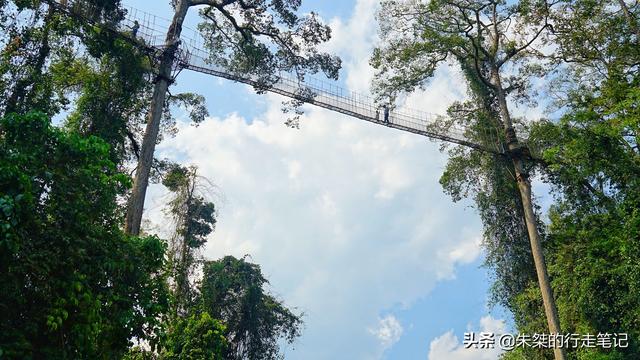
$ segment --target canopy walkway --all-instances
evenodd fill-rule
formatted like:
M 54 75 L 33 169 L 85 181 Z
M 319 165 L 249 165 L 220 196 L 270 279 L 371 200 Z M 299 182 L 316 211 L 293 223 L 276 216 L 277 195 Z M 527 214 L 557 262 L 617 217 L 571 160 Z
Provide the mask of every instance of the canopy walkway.
M 469 138 L 470 129 L 457 125 L 442 126 L 444 116 L 404 107 L 392 109 L 386 119 L 382 109 L 372 97 L 347 90 L 331 82 L 308 76 L 301 80 L 289 73 L 279 73 L 277 81 L 265 88 L 256 77 L 235 73 L 210 61 L 204 40 L 199 32 L 184 25 L 179 42 L 177 67 L 194 71 L 251 85 L 255 87 L 373 123 L 424 136 L 431 139 L 457 144 L 496 154 L 505 154 L 504 146 L 496 128 L 483 130 L 481 136 L 488 145 L 480 144 Z M 165 40 L 171 21 L 134 8 L 126 8 L 125 18 L 116 25 L 101 23 L 96 25 L 105 26 L 135 41 L 139 45 L 159 56 L 166 47 Z M 74 1 L 68 1 L 65 5 L 47 1 L 53 6 L 58 6 L 64 11 L 74 16 L 85 16 L 83 9 L 76 6 Z

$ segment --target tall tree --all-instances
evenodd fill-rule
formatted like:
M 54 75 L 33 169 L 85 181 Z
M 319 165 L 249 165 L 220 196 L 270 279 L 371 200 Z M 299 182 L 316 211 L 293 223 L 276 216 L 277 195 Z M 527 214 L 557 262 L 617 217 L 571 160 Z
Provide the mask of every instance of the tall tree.
M 340 60 L 327 54 L 318 52 L 317 45 L 330 40 L 330 27 L 321 24 L 316 14 L 312 13 L 304 17 L 297 16 L 296 11 L 301 4 L 301 0 L 227 0 L 223 1 L 207 0 L 175 0 L 173 3 L 175 12 L 165 40 L 165 49 L 161 55 L 159 67 L 150 107 L 132 194 L 128 206 L 125 230 L 131 234 L 139 234 L 145 197 L 160 125 L 160 121 L 168 88 L 172 81 L 171 72 L 180 43 L 180 37 L 184 20 L 189 9 L 193 7 L 204 7 L 199 11 L 205 21 L 199 26 L 205 37 L 207 47 L 210 51 L 210 61 L 223 66 L 232 71 L 237 71 L 254 76 L 260 84 L 259 89 L 263 90 L 278 80 L 278 72 L 294 70 L 301 80 L 306 74 L 322 71 L 330 78 L 337 78 Z
M 170 240 L 168 253 L 171 269 L 171 276 L 173 281 L 174 307 L 175 316 L 185 317 L 194 304 L 196 292 L 191 283 L 199 261 L 197 252 L 204 246 L 207 240 L 207 236 L 213 232 L 216 222 L 214 204 L 206 200 L 202 193 L 202 180 L 198 177 L 196 167 L 188 167 L 174 166 L 167 173 L 162 182 L 173 194 L 173 198 L 168 205 L 168 213 L 175 221 L 175 231 Z
M 472 198 L 483 222 L 483 245 L 486 251 L 485 266 L 491 268 L 495 276 L 491 291 L 491 301 L 509 308 L 514 306 L 515 297 L 529 287 L 529 283 L 536 280 L 536 276 L 518 189 L 513 175 L 515 171 L 509 158 L 460 146 L 449 149 L 449 160 L 440 180 L 444 190 L 456 201 L 466 198 Z M 462 124 L 468 129 L 466 135 L 471 140 L 488 148 L 496 147 L 496 141 L 504 145 L 504 134 L 497 133 L 499 116 L 495 108 L 495 97 L 475 75 L 474 66 L 471 61 L 462 59 L 460 63 L 469 84 L 469 100 L 453 103 L 448 112 L 450 119 L 458 124 Z M 516 326 L 520 323 L 516 317 Z
M 202 310 L 223 321 L 225 325 L 225 334 L 228 344 L 224 354 L 225 359 L 275 360 L 280 358 L 280 342 L 292 343 L 300 334 L 302 322 L 300 315 L 295 314 L 266 290 L 267 281 L 262 274 L 259 266 L 248 262 L 244 259 L 238 259 L 231 256 L 227 256 L 219 260 L 205 262 L 203 270 L 204 274 L 200 287 L 200 302 Z
M 548 167 L 545 176 L 557 197 L 551 208 L 547 245 L 550 249 L 549 266 L 558 298 L 559 315 L 566 332 L 599 334 L 614 333 L 626 333 L 629 337 L 629 346 L 622 348 L 582 348 L 573 350 L 572 359 L 634 359 L 640 356 L 640 345 L 638 341 L 638 314 L 640 310 L 640 266 L 635 259 L 640 247 L 640 232 L 638 212 L 640 197 L 638 180 L 640 176 L 640 159 L 636 137 L 639 127 L 637 99 L 639 79 L 636 74 L 635 78 L 611 78 L 600 84 L 598 93 L 581 91 L 568 97 L 568 112 L 557 122 L 544 121 L 533 127 L 531 137 L 541 150 Z M 520 328 L 523 332 L 540 327 L 534 305 L 540 300 L 530 287 L 517 296 L 512 311 L 523 319 Z
M 111 159 L 124 169 L 129 160 L 135 159 L 139 152 L 138 143 L 139 125 L 148 104 L 150 65 L 148 59 L 130 43 L 115 38 L 114 41 L 104 45 L 109 50 L 97 59 L 87 56 L 69 55 L 52 66 L 52 71 L 59 84 L 67 89 L 65 96 L 77 95 L 69 114 L 65 121 L 65 126 L 69 129 L 85 136 L 98 136 L 110 145 Z
M 494 97 L 496 103 L 492 105 L 498 116 L 497 121 L 504 135 L 506 150 L 512 164 L 539 284 L 542 295 L 549 331 L 553 333 L 560 333 L 560 325 L 546 267 L 534 206 L 532 202 L 531 185 L 525 163 L 529 156 L 528 148 L 519 141 L 509 109 L 508 97 L 515 94 L 526 95 L 528 82 L 537 66 L 530 62 L 538 57 L 534 46 L 549 25 L 544 21 L 538 26 L 529 26 L 521 21 L 517 7 L 498 0 L 459 0 L 455 1 L 435 0 L 427 3 L 415 2 L 384 1 L 378 16 L 381 24 L 381 35 L 385 46 L 374 50 L 372 64 L 379 70 L 375 88 L 380 95 L 393 98 L 398 92 L 410 91 L 424 84 L 433 74 L 438 65 L 449 59 L 471 63 L 474 75 Z M 562 348 L 554 348 L 555 359 L 566 359 L 566 354 Z
M 137 161 L 140 155 L 140 142 L 143 133 L 144 117 L 149 105 L 153 86 L 155 58 L 148 51 L 132 38 L 130 32 L 118 30 L 125 13 L 116 0 L 101 1 L 79 0 L 64 3 L 52 0 L 34 2 L 10 2 L 2 7 L 4 17 L 0 19 L 0 26 L 6 30 L 6 36 L 0 44 L 5 44 L 0 65 L 0 90 L 5 96 L 0 99 L 0 113 L 15 112 L 22 113 L 35 108 L 53 117 L 63 115 L 66 127 L 86 136 L 93 135 L 101 137 L 111 146 L 112 159 L 123 169 L 128 168 L 132 160 Z M 180 106 L 186 110 L 194 124 L 201 122 L 207 114 L 203 96 L 184 92 L 166 97 L 159 137 L 175 134 L 175 119 L 172 113 L 173 107 Z M 153 161 L 153 181 L 157 180 L 162 170 L 162 162 Z M 46 44 L 42 39 L 46 34 Z

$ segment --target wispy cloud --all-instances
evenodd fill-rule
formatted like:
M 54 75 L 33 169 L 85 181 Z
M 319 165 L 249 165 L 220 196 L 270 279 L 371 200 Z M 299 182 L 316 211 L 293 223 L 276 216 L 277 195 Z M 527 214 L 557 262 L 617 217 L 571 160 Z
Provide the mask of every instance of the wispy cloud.
M 377 328 L 369 329 L 369 331 L 371 334 L 377 337 L 380 343 L 385 350 L 391 347 L 399 340 L 402 335 L 404 330 L 401 324 L 397 318 L 393 315 L 388 315 L 379 319 Z

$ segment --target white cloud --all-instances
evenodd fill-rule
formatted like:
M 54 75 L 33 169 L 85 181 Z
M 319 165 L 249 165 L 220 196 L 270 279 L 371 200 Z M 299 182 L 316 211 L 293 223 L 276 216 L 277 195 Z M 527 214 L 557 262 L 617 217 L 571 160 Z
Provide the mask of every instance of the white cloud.
M 461 263 L 466 264 L 471 262 L 477 259 L 480 254 L 481 248 L 481 239 L 483 239 L 479 236 L 475 238 L 471 237 L 470 236 L 466 242 L 460 244 L 457 248 L 454 249 L 449 252 L 449 256 L 452 261 Z
M 503 351 L 497 345 L 492 349 L 477 349 L 472 347 L 467 348 L 461 343 L 453 331 L 449 331 L 436 338 L 430 343 L 430 347 L 428 355 L 428 360 L 497 360 Z M 503 320 L 497 319 L 490 316 L 486 316 L 480 319 L 480 329 L 475 332 L 477 337 L 480 332 L 493 333 L 497 343 L 498 336 L 505 333 L 505 324 Z M 475 331 L 469 327 L 468 332 Z
M 402 335 L 404 330 L 401 324 L 397 318 L 391 314 L 387 316 L 379 319 L 378 327 L 374 329 L 369 329 L 369 332 L 377 337 L 385 350 L 391 347 L 399 340 Z

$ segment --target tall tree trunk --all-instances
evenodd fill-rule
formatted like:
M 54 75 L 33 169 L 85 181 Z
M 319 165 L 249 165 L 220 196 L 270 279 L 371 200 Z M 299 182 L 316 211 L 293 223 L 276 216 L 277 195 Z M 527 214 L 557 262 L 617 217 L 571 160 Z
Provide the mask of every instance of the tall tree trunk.
M 175 13 L 166 37 L 164 51 L 162 55 L 150 108 L 148 115 L 145 133 L 142 143 L 141 152 L 138 163 L 133 190 L 128 204 L 125 228 L 126 234 L 139 235 L 146 192 L 155 148 L 166 98 L 166 94 L 171 81 L 171 73 L 177 50 L 184 20 L 190 5 L 190 0 L 179 0 L 175 8 Z
M 549 330 L 551 334 L 560 334 L 561 330 L 558 314 L 546 266 L 541 242 L 537 227 L 537 223 L 532 201 L 531 184 L 528 175 L 523 166 L 523 147 L 518 141 L 510 116 L 506 100 L 506 95 L 502 86 L 499 71 L 494 65 L 492 72 L 492 81 L 495 88 L 498 101 L 500 116 L 502 120 L 510 155 L 512 159 L 521 199 L 534 262 L 540 289 L 542 294 L 543 303 Z M 566 355 L 565 349 L 560 347 L 554 347 L 554 356 L 556 360 L 566 360 Z

